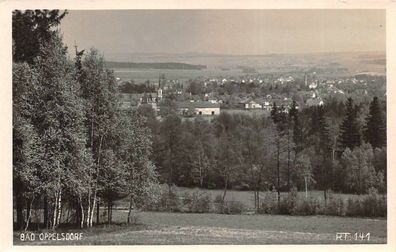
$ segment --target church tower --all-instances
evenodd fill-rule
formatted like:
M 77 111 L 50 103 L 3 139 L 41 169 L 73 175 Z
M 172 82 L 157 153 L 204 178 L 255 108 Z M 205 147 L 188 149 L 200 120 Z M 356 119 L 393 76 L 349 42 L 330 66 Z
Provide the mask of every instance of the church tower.
M 163 79 L 164 78 L 163 75 L 160 74 L 159 77 L 158 86 L 157 93 L 157 97 L 158 101 L 162 100 L 163 96 L 163 91 L 161 86 L 161 82 Z

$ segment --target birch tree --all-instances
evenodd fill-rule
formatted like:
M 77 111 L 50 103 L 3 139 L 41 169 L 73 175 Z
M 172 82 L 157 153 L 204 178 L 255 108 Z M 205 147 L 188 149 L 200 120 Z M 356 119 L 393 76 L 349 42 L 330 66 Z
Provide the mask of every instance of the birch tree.
M 78 95 L 79 91 L 79 85 L 74 79 L 74 67 L 66 56 L 66 50 L 60 37 L 56 35 L 47 43 L 42 45 L 39 55 L 36 57 L 34 65 L 38 75 L 37 82 L 38 103 L 36 105 L 36 112 L 32 118 L 32 124 L 36 127 L 38 135 L 42 142 L 42 147 L 44 151 L 43 162 L 40 168 L 40 179 L 43 186 L 43 192 L 47 196 L 49 201 L 50 213 L 45 213 L 44 219 L 48 221 L 47 226 L 54 229 L 59 225 L 62 208 L 63 196 L 64 190 L 68 187 L 67 183 L 69 176 L 71 170 L 83 167 L 80 163 L 82 162 L 84 154 L 85 137 L 83 123 L 84 117 L 83 110 L 83 104 Z
M 78 77 L 81 87 L 81 95 L 85 101 L 85 108 L 84 112 L 86 117 L 85 124 L 88 134 L 88 140 L 86 146 L 89 150 L 92 156 L 94 168 L 93 174 L 90 174 L 90 182 L 88 185 L 86 224 L 87 227 L 92 227 L 93 219 L 98 199 L 98 194 L 100 182 L 101 169 L 105 169 L 102 164 L 103 154 L 106 150 L 111 148 L 111 133 L 117 118 L 117 103 L 118 91 L 117 93 L 115 78 L 111 71 L 106 68 L 103 58 L 96 49 L 91 49 L 84 57 L 82 61 L 82 66 Z

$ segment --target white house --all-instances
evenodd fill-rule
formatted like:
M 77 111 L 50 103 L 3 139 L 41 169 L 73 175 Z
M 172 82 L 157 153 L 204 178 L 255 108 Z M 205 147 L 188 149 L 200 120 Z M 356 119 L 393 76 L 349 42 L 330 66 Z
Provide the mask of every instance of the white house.
M 220 113 L 220 104 L 216 103 L 206 102 L 179 102 L 178 104 L 179 112 L 183 115 L 189 116 L 200 115 L 219 115 Z
M 252 100 L 246 103 L 245 104 L 245 109 L 260 109 L 264 108 L 262 106 L 262 104 L 260 104 Z

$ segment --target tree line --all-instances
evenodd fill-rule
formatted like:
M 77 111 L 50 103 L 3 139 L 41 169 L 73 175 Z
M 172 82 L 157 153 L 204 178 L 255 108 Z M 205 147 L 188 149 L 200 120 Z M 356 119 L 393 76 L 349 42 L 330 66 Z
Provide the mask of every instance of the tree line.
M 354 104 L 353 99 L 349 98 L 346 103 L 331 102 L 325 105 L 298 109 L 295 101 L 289 109 L 273 104 L 270 117 L 263 116 L 223 113 L 211 120 L 198 117 L 194 119 L 182 118 L 173 110 L 169 110 L 161 122 L 154 118 L 154 114 L 148 117 L 147 125 L 152 131 L 154 144 L 153 157 L 162 182 L 180 186 L 224 189 L 223 200 L 229 188 L 254 191 L 256 206 L 259 206 L 259 190 L 276 190 L 279 203 L 281 191 L 290 191 L 294 188 L 301 190 L 323 190 L 325 199 L 329 190 L 345 193 L 366 194 L 372 186 L 383 193 L 386 189 L 386 135 L 385 106 L 375 96 L 370 103 Z M 147 109 L 140 108 L 140 113 L 147 116 L 149 113 Z
M 74 59 L 68 58 L 67 49 L 56 27 L 67 13 L 56 10 L 13 11 L 13 180 L 14 206 L 16 210 L 16 228 L 28 228 L 31 218 L 32 209 L 42 209 L 43 227 L 54 229 L 59 226 L 62 213 L 66 209 L 74 210 L 67 222 L 74 223 L 81 227 L 92 227 L 94 218 L 99 222 L 99 205 L 107 205 L 110 213 L 114 199 L 127 197 L 129 203 L 128 224 L 132 209 L 137 207 L 150 195 L 149 190 L 157 181 L 156 169 L 150 160 L 152 142 L 149 130 L 144 124 L 145 118 L 133 111 L 119 111 L 119 97 L 113 72 L 106 68 L 103 57 L 94 48 L 87 52 L 75 50 L 76 54 Z M 111 223 L 110 214 L 107 221 Z

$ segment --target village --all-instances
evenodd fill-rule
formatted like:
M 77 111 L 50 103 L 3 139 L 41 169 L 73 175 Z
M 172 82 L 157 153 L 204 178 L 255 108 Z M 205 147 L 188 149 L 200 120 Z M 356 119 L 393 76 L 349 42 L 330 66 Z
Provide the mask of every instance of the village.
M 297 109 L 300 108 L 324 105 L 327 99 L 333 99 L 344 101 L 351 92 L 359 92 L 368 97 L 367 83 L 375 81 L 368 75 L 362 75 L 340 78 L 319 78 L 316 73 L 301 73 L 300 78 L 289 75 L 285 77 L 281 74 L 277 77 L 270 76 L 271 78 L 260 75 L 254 75 L 237 77 L 199 78 L 182 83 L 178 80 L 167 80 L 164 74 L 160 74 L 157 82 L 146 81 L 139 90 L 135 91 L 126 90 L 125 86 L 137 84 L 126 81 L 117 80 L 121 91 L 121 109 L 137 108 L 142 106 L 152 108 L 159 119 L 161 118 L 161 107 L 169 106 L 169 102 L 164 101 L 172 101 L 179 115 L 186 117 L 192 117 L 201 116 L 210 117 L 218 115 L 222 112 L 260 112 L 268 115 L 274 105 L 287 113 L 291 107 L 293 100 L 297 105 Z

